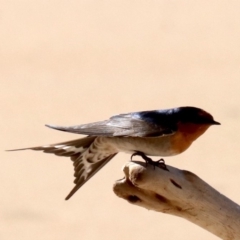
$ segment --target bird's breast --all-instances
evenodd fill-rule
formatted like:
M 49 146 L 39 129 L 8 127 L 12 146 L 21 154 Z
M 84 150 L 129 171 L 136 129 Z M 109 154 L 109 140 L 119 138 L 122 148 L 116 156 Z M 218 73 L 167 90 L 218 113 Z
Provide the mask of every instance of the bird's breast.
M 195 140 L 206 131 L 209 126 L 205 125 L 187 124 L 183 124 L 178 126 L 178 131 L 170 135 L 166 135 L 158 137 L 130 137 L 132 136 L 126 137 L 103 137 L 105 141 L 107 141 L 110 146 L 118 152 L 122 152 L 133 153 L 137 151 L 145 153 L 146 155 L 155 156 L 171 156 L 179 154 L 186 150 L 192 143 Z
M 115 148 L 120 152 L 135 153 L 133 152 L 139 151 L 151 156 L 170 156 L 178 154 L 178 152 L 172 147 L 171 136 L 163 136 L 161 137 L 115 137 L 111 139 L 111 141 Z

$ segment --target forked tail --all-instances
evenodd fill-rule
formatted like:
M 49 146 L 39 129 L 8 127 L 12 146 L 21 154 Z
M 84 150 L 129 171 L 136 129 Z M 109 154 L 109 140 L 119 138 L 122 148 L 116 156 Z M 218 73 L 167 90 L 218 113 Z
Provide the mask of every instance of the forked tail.
M 85 183 L 106 164 L 118 153 L 108 152 L 103 152 L 103 150 L 97 148 L 97 144 L 95 144 L 96 136 L 90 136 L 83 138 L 74 140 L 60 143 L 27 148 L 9 150 L 7 151 L 30 150 L 37 150 L 42 151 L 46 153 L 52 153 L 58 156 L 70 157 L 73 162 L 74 168 L 74 175 L 75 179 L 74 181 L 75 185 L 71 192 L 67 195 L 66 200 L 70 199 L 73 194 Z

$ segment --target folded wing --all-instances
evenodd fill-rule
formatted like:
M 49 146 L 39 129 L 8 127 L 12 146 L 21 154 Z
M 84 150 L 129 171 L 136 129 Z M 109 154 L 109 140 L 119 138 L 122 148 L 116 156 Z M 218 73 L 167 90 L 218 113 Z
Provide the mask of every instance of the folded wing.
M 53 129 L 80 134 L 95 136 L 107 136 L 111 137 L 122 136 L 149 137 L 154 137 L 171 134 L 176 131 L 176 126 L 166 119 L 164 119 L 165 116 L 159 118 L 159 114 L 157 111 L 154 116 L 151 111 L 151 115 L 141 114 L 147 112 L 139 112 L 141 113 L 136 113 L 122 114 L 111 117 L 109 120 L 102 121 L 86 124 L 66 127 L 50 125 L 45 125 Z M 157 122 L 156 120 L 156 116 L 158 117 Z

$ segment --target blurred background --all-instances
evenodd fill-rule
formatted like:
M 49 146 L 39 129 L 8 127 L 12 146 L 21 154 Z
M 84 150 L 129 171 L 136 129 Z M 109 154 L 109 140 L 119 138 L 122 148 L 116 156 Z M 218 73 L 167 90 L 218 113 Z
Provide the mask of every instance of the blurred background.
M 0 82 L 1 135 L 0 168 L 0 240 L 54 239 L 63 240 L 86 239 L 90 240 L 109 239 L 135 239 L 142 240 L 169 239 L 184 240 L 199 239 L 212 240 L 218 238 L 188 221 L 172 216 L 149 211 L 133 206 L 114 195 L 112 188 L 114 181 L 123 177 L 122 167 L 131 157 L 125 154 L 120 154 L 95 176 L 69 201 L 63 200 L 73 186 L 73 167 L 70 159 L 34 151 L 14 152 L 7 152 L 3 150 L 67 141 L 81 136 L 56 131 L 46 128 L 44 124 L 74 125 L 103 120 L 115 114 L 135 111 L 168 108 L 187 105 L 200 107 L 211 113 L 222 125 L 212 127 L 187 151 L 181 155 L 165 159 L 167 164 L 194 172 L 219 191 L 236 202 L 240 203 L 239 185 L 240 181 L 240 147 L 240 26 L 240 1 L 199 1 L 173 1 L 169 0 L 149 1 L 95 1 L 68 1 L 38 0 L 12 1 L 2 0 L 0 10 Z

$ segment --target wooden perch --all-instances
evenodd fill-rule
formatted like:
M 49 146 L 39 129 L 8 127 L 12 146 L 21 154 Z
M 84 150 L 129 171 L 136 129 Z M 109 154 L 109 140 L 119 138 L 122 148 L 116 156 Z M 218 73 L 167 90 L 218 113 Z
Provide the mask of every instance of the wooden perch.
M 142 162 L 137 162 L 133 161 L 126 164 L 123 169 L 125 175 L 124 179 L 116 181 L 113 189 L 116 195 L 124 199 L 133 204 L 143 207 L 147 209 L 170 214 L 187 219 L 188 220 L 209 231 L 219 237 L 225 240 L 240 240 L 240 206 L 235 203 L 217 191 L 190 171 L 181 170 L 167 165 L 168 171 L 155 167 L 155 168 L 151 165 L 146 166 L 146 164 Z

